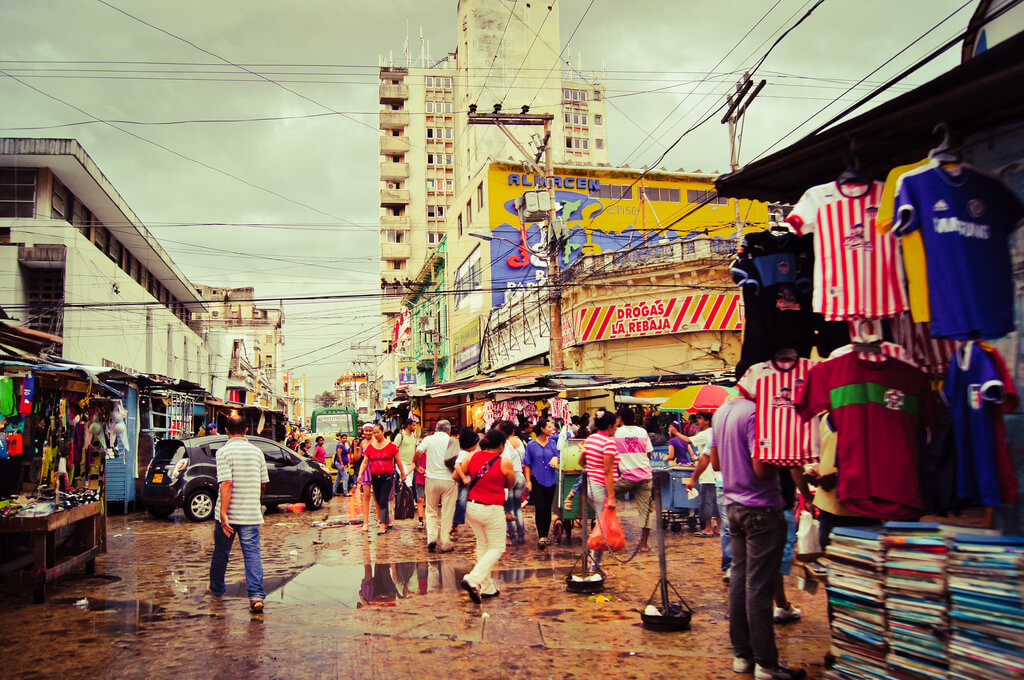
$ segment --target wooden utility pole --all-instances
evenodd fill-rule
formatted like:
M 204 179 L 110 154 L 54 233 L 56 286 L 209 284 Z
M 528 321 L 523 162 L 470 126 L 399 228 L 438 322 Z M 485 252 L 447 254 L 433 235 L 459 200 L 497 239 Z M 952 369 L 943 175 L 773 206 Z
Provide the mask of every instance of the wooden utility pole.
M 548 216 L 547 263 L 547 279 L 549 292 L 550 320 L 550 343 L 549 362 L 552 372 L 562 371 L 564 367 L 562 340 L 560 272 L 558 259 L 559 241 L 556 237 L 555 220 L 556 216 L 553 160 L 550 141 L 550 131 L 551 123 L 554 118 L 553 114 L 531 114 L 527 106 L 522 107 L 522 114 L 500 113 L 500 106 L 495 106 L 494 113 L 476 113 L 476 106 L 472 104 L 468 117 L 468 124 L 496 125 L 526 158 L 526 162 L 538 174 L 543 175 L 550 200 Z M 543 168 L 539 166 L 540 152 L 534 158 L 513 135 L 507 126 L 531 126 L 542 125 L 544 129 L 544 147 L 542 151 L 545 159 Z
M 766 80 L 762 79 L 751 94 L 750 90 L 754 83 L 746 72 L 743 78 L 736 84 L 736 92 L 727 98 L 729 107 L 721 122 L 728 125 L 728 130 L 730 142 L 730 166 L 732 173 L 739 169 L 739 156 L 742 134 L 739 130 L 739 122 L 749 106 L 755 98 L 766 85 Z M 740 215 L 739 199 L 732 199 L 735 211 L 735 226 L 737 239 L 742 236 L 742 222 Z

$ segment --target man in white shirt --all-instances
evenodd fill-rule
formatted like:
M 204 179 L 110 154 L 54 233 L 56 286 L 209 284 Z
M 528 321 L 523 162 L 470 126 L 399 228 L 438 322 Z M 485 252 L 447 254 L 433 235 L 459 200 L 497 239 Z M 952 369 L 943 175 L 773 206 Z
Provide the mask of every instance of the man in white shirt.
M 619 477 L 614 488 L 616 496 L 621 497 L 627 492 L 631 493 L 636 502 L 642 524 L 640 552 L 649 552 L 648 542 L 651 524 L 652 502 L 652 473 L 650 457 L 654 450 L 648 432 L 635 424 L 635 415 L 631 409 L 624 407 L 618 411 L 618 425 L 614 435 L 614 441 L 619 457 Z
M 226 422 L 228 441 L 216 453 L 217 474 L 219 491 L 215 512 L 217 523 L 214 528 L 214 549 L 211 561 L 209 593 L 218 602 L 226 591 L 225 574 L 235 533 L 238 534 L 244 561 L 246 581 L 251 610 L 257 613 L 263 611 L 266 594 L 263 588 L 263 575 L 260 551 L 260 525 L 264 523 L 261 508 L 261 497 L 269 478 L 265 458 L 262 451 L 246 439 L 247 425 L 241 416 L 232 416 Z
M 712 436 L 710 414 L 697 413 L 697 424 L 701 431 L 690 438 L 691 442 L 697 449 L 698 459 L 693 473 L 687 485 L 687 489 L 691 490 L 699 486 L 699 500 L 700 514 L 703 525 L 702 530 L 695 535 L 701 537 L 711 537 L 717 535 L 713 527 L 713 518 L 719 517 L 717 504 L 716 473 L 710 464 L 710 447 Z
M 451 426 L 448 420 L 439 420 L 435 427 L 435 432 L 422 440 L 415 450 L 426 453 L 425 470 L 425 494 L 427 546 L 429 551 L 449 552 L 455 548 L 450 539 L 450 534 L 458 491 L 458 487 L 452 476 L 452 471 L 445 464 L 446 459 L 458 454 L 458 443 L 454 444 L 454 451 L 450 452 L 453 441 L 450 435 Z

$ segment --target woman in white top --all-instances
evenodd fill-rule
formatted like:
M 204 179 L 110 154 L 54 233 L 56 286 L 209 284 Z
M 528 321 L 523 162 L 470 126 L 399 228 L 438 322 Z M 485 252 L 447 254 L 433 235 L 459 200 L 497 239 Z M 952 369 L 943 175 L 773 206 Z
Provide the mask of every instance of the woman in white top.
M 505 434 L 507 438 L 502 456 L 512 463 L 516 479 L 516 485 L 506 493 L 505 514 L 507 522 L 506 545 L 525 544 L 525 525 L 522 512 L 523 501 L 526 488 L 526 482 L 523 470 L 523 460 L 525 453 L 525 445 L 515 433 L 515 425 L 510 421 L 505 420 L 496 422 L 495 427 Z

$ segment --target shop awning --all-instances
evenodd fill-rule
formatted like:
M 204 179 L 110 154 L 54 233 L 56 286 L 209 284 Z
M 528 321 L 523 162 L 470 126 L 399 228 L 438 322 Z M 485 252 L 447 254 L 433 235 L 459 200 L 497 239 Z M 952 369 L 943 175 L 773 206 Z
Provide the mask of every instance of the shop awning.
M 489 378 L 480 380 L 464 381 L 448 386 L 440 386 L 427 388 L 428 397 L 443 397 L 454 396 L 479 392 L 489 392 L 502 388 L 527 387 L 536 385 L 536 375 L 515 375 L 511 376 Z
M 669 397 L 637 397 L 626 395 L 616 394 L 613 400 L 617 403 L 632 405 L 640 405 L 659 406 L 666 401 Z
M 919 161 L 940 141 L 932 131 L 938 123 L 946 123 L 956 138 L 1005 123 L 1019 121 L 1024 115 L 1024 35 L 1023 32 L 931 81 L 854 118 L 814 135 L 810 135 L 771 155 L 747 165 L 738 171 L 721 176 L 714 183 L 720 196 L 795 203 L 807 188 L 832 181 L 843 172 L 852 145 L 862 173 L 882 180 L 894 166 Z

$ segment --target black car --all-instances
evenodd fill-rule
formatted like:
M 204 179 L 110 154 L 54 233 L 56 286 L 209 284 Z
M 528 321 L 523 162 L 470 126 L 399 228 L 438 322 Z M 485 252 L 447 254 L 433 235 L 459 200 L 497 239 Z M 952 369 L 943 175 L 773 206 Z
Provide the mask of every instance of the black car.
M 216 453 L 228 440 L 228 436 L 221 435 L 184 439 L 170 439 L 157 442 L 153 458 L 146 473 L 142 502 L 153 516 L 168 517 L 176 508 L 181 507 L 186 517 L 193 522 L 205 521 L 213 518 L 218 490 L 216 467 Z M 302 457 L 277 442 L 258 437 L 247 437 L 248 441 L 262 450 L 267 462 L 269 481 L 263 496 L 264 505 L 270 510 L 280 504 L 304 502 L 309 510 L 317 510 L 332 497 L 332 479 L 326 467 L 312 459 Z

